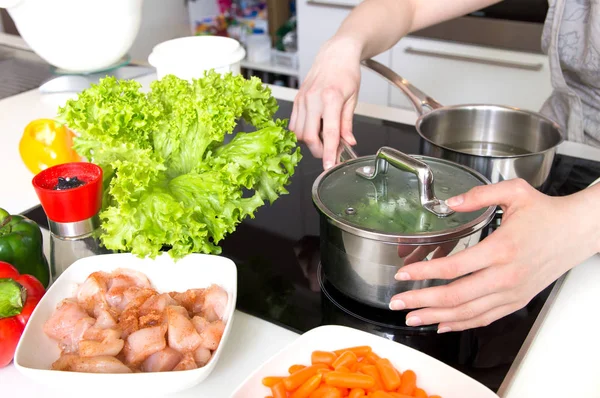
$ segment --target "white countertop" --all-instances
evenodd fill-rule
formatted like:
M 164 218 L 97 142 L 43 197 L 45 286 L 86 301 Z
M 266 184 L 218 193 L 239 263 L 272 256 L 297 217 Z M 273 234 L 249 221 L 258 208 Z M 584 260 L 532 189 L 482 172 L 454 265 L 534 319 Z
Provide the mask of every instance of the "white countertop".
M 600 343 L 597 338 L 597 332 L 600 328 L 600 318 L 596 317 L 600 302 L 600 255 L 596 255 L 575 268 L 558 282 L 519 354 L 499 392 L 503 398 L 562 397 L 600 397 L 600 381 L 596 376 L 600 371 L 600 365 L 596 359 L 600 356 Z M 39 204 L 31 183 L 32 175 L 22 163 L 18 150 L 18 144 L 25 126 L 33 119 L 55 116 L 58 106 L 63 104 L 70 96 L 64 94 L 42 95 L 35 89 L 0 101 L 0 169 L 3 173 L 0 188 L 0 206 L 13 213 L 21 212 Z M 230 341 L 214 373 L 203 384 L 176 396 L 181 397 L 226 397 L 255 367 L 296 338 L 297 334 L 255 317 L 237 311 Z M 33 384 L 10 365 L 0 371 L 0 384 L 3 396 L 36 396 L 43 393 L 47 397 L 66 397 L 62 393 L 47 391 L 41 386 Z M 356 113 L 362 115 L 413 125 L 417 116 L 411 111 L 359 103 Z M 600 160 L 600 150 L 567 142 L 558 149 L 560 153 Z M 273 86 L 272 91 L 275 98 L 292 101 L 297 90 Z M 137 79 L 145 86 L 155 78 L 151 75 Z M 6 43 L 4 35 L 0 34 L 0 43 Z

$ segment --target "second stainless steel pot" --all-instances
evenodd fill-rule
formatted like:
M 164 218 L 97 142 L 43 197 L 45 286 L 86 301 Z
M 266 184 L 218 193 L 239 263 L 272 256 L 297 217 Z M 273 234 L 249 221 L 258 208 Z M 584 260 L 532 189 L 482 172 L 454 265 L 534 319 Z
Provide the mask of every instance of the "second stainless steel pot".
M 343 143 L 342 157 L 344 162 L 322 173 L 313 184 L 312 194 L 314 203 L 320 214 L 320 241 L 321 262 L 326 278 L 340 292 L 367 305 L 387 309 L 392 296 L 404 291 L 445 284 L 451 280 L 395 281 L 394 276 L 402 266 L 418 261 L 447 256 L 474 245 L 479 241 L 482 228 L 490 222 L 497 208 L 493 206 L 469 213 L 456 213 L 446 206 L 444 200 L 473 187 L 491 183 L 486 178 L 471 169 L 446 160 L 422 156 L 410 156 L 388 147 L 381 148 L 375 156 L 357 157 L 350 147 Z
M 424 155 L 447 159 L 467 166 L 481 173 L 493 183 L 516 178 L 522 178 L 536 188 L 541 189 L 548 178 L 557 147 L 564 139 L 560 127 L 554 122 L 538 113 L 506 106 L 490 105 L 467 105 L 443 106 L 388 68 L 374 60 L 369 59 L 362 62 L 364 66 L 379 74 L 403 91 L 413 104 L 419 115 L 415 127 L 423 139 L 422 151 Z

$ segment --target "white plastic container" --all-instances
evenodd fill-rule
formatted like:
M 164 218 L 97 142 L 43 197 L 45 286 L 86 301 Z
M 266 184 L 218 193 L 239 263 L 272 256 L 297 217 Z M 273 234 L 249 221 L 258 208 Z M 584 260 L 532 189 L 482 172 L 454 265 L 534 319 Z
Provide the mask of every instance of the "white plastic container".
M 240 74 L 240 62 L 246 55 L 246 51 L 237 40 L 225 37 L 215 36 L 192 36 L 170 40 L 162 43 L 154 47 L 147 61 L 156 68 L 158 80 L 166 75 L 172 74 L 180 78 L 189 80 L 202 77 L 206 70 L 214 69 L 216 72 L 224 74 L 229 72 Z
M 269 63 L 271 60 L 271 55 L 272 49 L 270 36 L 264 33 L 253 33 L 247 37 L 246 42 L 246 46 L 248 55 L 247 57 L 248 61 L 256 63 Z

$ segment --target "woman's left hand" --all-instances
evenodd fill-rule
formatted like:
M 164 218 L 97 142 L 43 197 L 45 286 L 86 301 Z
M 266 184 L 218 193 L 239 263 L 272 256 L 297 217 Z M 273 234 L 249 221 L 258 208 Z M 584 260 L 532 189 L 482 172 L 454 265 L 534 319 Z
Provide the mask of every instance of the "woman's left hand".
M 438 333 L 456 331 L 485 326 L 524 307 L 536 295 L 567 271 L 600 250 L 600 205 L 600 186 L 594 186 L 576 194 L 564 197 L 552 197 L 544 195 L 523 180 L 517 179 L 495 184 L 475 188 L 464 194 L 448 200 L 448 205 L 456 211 L 468 212 L 492 205 L 500 205 L 504 211 L 501 226 L 486 238 L 474 246 L 450 256 L 404 265 L 395 276 L 397 280 L 450 279 L 463 277 L 446 285 L 404 292 L 393 297 L 389 307 L 395 310 L 418 309 L 407 314 L 406 322 L 409 327 L 439 323 Z

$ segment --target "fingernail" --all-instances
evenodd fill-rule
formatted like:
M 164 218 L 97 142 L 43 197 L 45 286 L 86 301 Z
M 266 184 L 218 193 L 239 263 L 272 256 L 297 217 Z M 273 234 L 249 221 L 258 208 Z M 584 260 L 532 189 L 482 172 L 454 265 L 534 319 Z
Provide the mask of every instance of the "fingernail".
M 398 280 L 403 281 L 410 280 L 410 276 L 408 273 L 404 272 L 399 272 L 395 275 L 395 279 Z
M 329 161 L 326 161 L 324 165 L 324 169 L 327 170 L 331 168 L 332 166 L 333 168 L 333 162 Z
M 402 310 L 407 307 L 406 306 L 405 303 L 401 300 L 392 300 L 389 305 L 390 309 L 393 310 Z
M 413 326 L 413 327 L 422 325 L 422 322 L 420 318 L 416 316 L 413 316 L 406 319 L 406 325 L 409 326 Z
M 451 331 L 451 328 L 447 327 L 441 327 L 443 328 L 439 328 L 437 331 L 438 334 L 446 333 Z
M 461 205 L 464 201 L 464 197 L 463 195 L 459 195 L 454 197 L 453 197 L 446 200 L 447 205 L 451 207 Z

